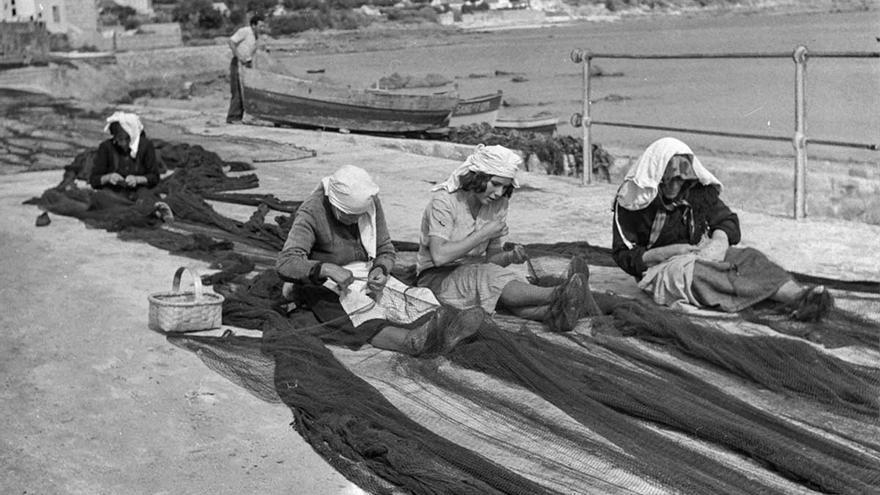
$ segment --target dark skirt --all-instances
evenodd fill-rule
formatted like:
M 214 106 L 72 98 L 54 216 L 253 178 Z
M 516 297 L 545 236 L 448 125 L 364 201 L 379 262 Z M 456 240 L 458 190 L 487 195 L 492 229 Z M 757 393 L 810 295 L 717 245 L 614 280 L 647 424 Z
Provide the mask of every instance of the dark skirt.
M 729 248 L 723 263 L 714 263 L 697 260 L 694 267 L 692 289 L 695 297 L 704 306 L 727 312 L 738 312 L 770 297 L 776 293 L 781 286 L 792 279 L 791 275 L 778 265 L 769 260 L 763 253 L 752 248 Z
M 356 328 L 340 303 L 338 295 L 325 287 L 313 285 L 299 287 L 297 300 L 308 306 L 322 326 L 308 333 L 315 335 L 327 344 L 338 345 L 356 349 L 366 344 L 386 326 L 390 323 L 385 319 L 368 320 Z

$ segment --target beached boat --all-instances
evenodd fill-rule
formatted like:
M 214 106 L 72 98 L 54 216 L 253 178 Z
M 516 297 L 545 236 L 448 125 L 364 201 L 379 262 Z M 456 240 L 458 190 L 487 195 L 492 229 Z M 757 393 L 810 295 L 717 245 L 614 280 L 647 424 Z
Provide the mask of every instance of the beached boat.
M 556 132 L 559 118 L 554 117 L 547 118 L 515 119 L 497 119 L 494 126 L 495 128 L 513 130 L 524 132 L 528 132 L 552 135 Z
M 278 124 L 283 124 L 366 132 L 389 133 L 419 132 L 448 125 L 450 115 L 460 99 L 455 94 L 431 95 L 417 95 L 348 88 L 255 69 L 241 68 L 241 78 L 245 111 L 252 116 Z
M 471 124 L 476 124 L 485 122 L 491 125 L 495 124 L 502 101 L 503 92 L 500 89 L 498 92 L 467 99 L 461 99 L 453 111 L 449 123 L 449 127 L 458 127 Z

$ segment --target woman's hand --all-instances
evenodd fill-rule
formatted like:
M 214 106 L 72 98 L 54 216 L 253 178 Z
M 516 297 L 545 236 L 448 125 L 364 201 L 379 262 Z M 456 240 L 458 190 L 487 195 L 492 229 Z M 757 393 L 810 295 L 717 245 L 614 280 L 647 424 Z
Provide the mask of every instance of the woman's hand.
M 525 248 L 520 244 L 515 244 L 513 249 L 507 252 L 507 258 L 508 264 L 521 264 L 525 262 L 528 258 Z
M 478 231 L 484 240 L 490 240 L 508 235 L 508 227 L 505 221 L 498 219 L 496 219 L 489 222 L 479 229 Z
M 369 292 L 374 295 L 380 294 L 384 289 L 389 277 L 385 273 L 381 266 L 377 266 L 372 268 L 368 275 L 367 282 L 367 287 Z
M 717 230 L 712 233 L 711 238 L 706 238 L 705 241 L 700 244 L 700 249 L 698 255 L 700 259 L 712 261 L 722 261 L 725 259 L 726 253 L 729 247 L 729 242 L 727 234 L 721 230 Z
M 345 291 L 354 280 L 353 273 L 349 270 L 338 265 L 330 263 L 324 263 L 321 267 L 321 276 L 333 280 L 338 286 L 341 291 Z
M 649 266 L 656 265 L 678 255 L 698 252 L 699 248 L 694 245 L 683 243 L 678 244 L 673 244 L 651 249 L 645 252 L 642 257 L 645 264 Z
M 527 255 L 525 249 L 522 245 L 516 244 L 512 250 L 497 252 L 487 258 L 487 261 L 505 267 L 511 264 L 523 264 L 527 259 Z
M 106 174 L 101 177 L 101 183 L 115 185 L 113 186 L 119 185 L 125 182 L 125 178 L 117 172 L 111 172 L 113 173 Z
M 494 240 L 508 234 L 508 228 L 505 221 L 496 219 L 488 222 L 465 238 L 457 241 L 451 241 L 434 236 L 429 237 L 429 251 L 435 266 L 442 266 L 469 254 L 473 250 L 484 243 L 492 244 Z M 498 249 L 487 248 L 483 253 L 473 253 L 473 255 L 487 256 L 487 261 L 503 266 L 503 253 L 498 253 Z
M 129 175 L 124 178 L 125 183 L 129 188 L 134 188 L 139 185 L 148 183 L 146 177 L 142 176 L 133 175 Z

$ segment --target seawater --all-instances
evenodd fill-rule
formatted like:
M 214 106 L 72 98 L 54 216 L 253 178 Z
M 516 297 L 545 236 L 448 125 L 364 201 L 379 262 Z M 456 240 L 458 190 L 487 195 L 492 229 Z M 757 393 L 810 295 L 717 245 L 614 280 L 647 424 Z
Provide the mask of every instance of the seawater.
M 660 18 L 614 22 L 587 22 L 539 28 L 462 34 L 443 41 L 443 45 L 386 51 L 285 57 L 282 61 L 295 72 L 322 67 L 327 78 L 365 87 L 392 72 L 420 76 L 434 72 L 455 80 L 463 97 L 503 90 L 509 106 L 502 108 L 501 116 L 512 117 L 558 116 L 560 133 L 578 135 L 581 131 L 567 123 L 571 115 L 582 110 L 581 66 L 569 60 L 573 48 L 613 54 L 770 53 L 792 53 L 799 44 L 807 47 L 809 52 L 880 52 L 880 14 L 877 10 L 858 13 L 822 14 L 765 14 Z M 593 120 L 703 129 L 768 136 L 793 136 L 795 125 L 795 64 L 791 57 L 772 59 L 637 60 L 595 58 L 592 64 L 611 76 L 593 78 L 591 86 Z M 811 58 L 806 69 L 807 137 L 851 142 L 880 144 L 880 59 L 846 59 Z M 674 134 L 700 150 L 780 156 L 792 154 L 791 142 L 771 142 L 680 133 Z M 638 149 L 671 132 L 634 130 L 598 125 L 593 127 L 593 141 Z M 809 148 L 813 158 L 848 161 L 880 162 L 880 152 L 815 145 Z

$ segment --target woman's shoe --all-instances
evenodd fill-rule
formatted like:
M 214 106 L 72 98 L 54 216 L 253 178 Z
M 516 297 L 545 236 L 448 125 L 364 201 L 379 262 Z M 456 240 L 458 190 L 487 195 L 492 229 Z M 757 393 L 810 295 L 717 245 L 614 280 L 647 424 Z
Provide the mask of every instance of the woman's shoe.
M 582 273 L 572 273 L 564 284 L 560 285 L 554 290 L 552 299 L 545 320 L 551 332 L 567 332 L 572 330 L 576 325 L 584 305 L 588 285 Z
M 583 257 L 575 255 L 570 261 L 568 271 L 570 277 L 573 274 L 578 273 L 582 275 L 584 280 L 584 302 L 581 316 L 600 316 L 604 314 L 595 300 L 592 294 L 589 283 L 590 271 L 587 261 Z
M 798 321 L 809 322 L 816 322 L 826 317 L 834 306 L 833 297 L 824 285 L 818 285 L 811 288 L 806 289 L 795 304 L 795 308 L 791 314 L 791 318 Z
M 426 322 L 419 327 L 411 331 L 407 338 L 407 343 L 412 355 L 416 356 L 446 354 L 451 351 L 457 346 L 475 336 L 488 314 L 480 307 L 476 307 L 460 310 L 450 307 L 442 306 L 436 310 Z
M 590 273 L 589 266 L 586 260 L 582 256 L 576 255 L 570 259 L 568 270 L 568 276 L 571 276 L 572 274 L 579 273 L 584 274 L 588 280 Z
M 166 223 L 170 223 L 174 221 L 174 216 L 170 206 L 166 203 L 158 200 L 155 204 L 154 214 L 164 222 Z
M 451 320 L 441 327 L 440 332 L 441 333 L 440 344 L 436 352 L 440 354 L 445 354 L 450 352 L 460 344 L 469 340 L 476 335 L 488 315 L 482 307 L 473 307 L 466 309 L 456 311 Z

